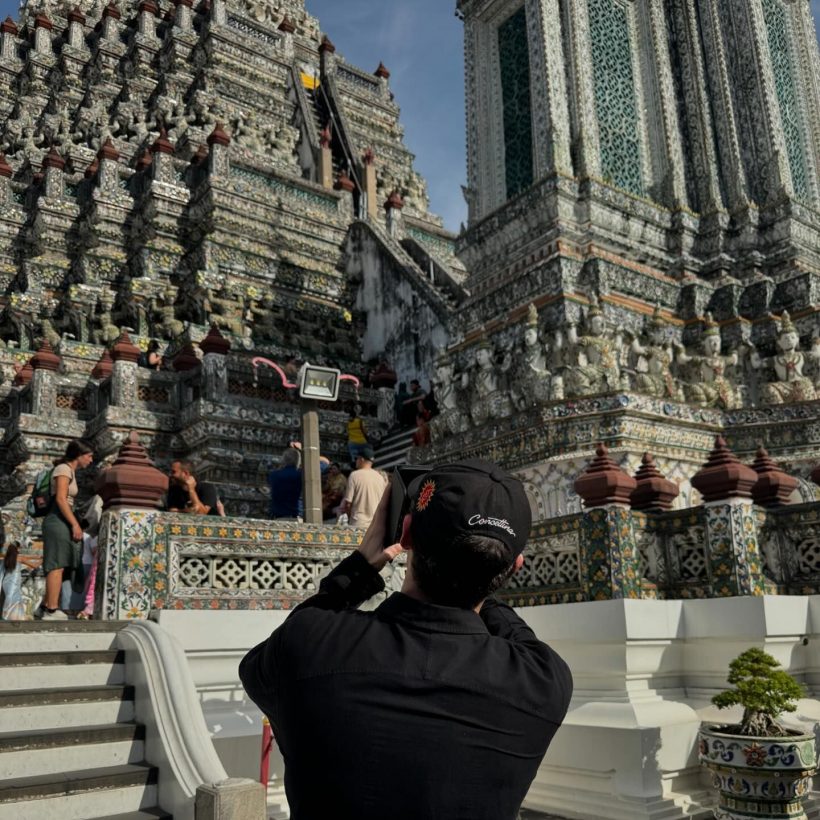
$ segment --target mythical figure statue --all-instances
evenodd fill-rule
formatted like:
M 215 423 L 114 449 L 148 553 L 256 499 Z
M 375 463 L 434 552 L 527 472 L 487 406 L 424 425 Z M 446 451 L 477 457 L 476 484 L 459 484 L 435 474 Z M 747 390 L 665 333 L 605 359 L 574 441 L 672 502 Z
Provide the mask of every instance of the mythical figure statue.
M 684 387 L 687 400 L 709 407 L 719 407 L 725 409 L 737 408 L 741 402 L 738 387 L 727 378 L 726 373 L 728 369 L 738 364 L 739 356 L 735 350 L 728 355 L 721 355 L 722 342 L 719 326 L 714 322 L 711 312 L 705 315 L 705 328 L 702 340 L 702 354 L 690 354 L 682 344 L 674 343 L 677 352 L 676 361 L 682 365 L 692 364 L 694 371 L 694 381 Z
M 508 416 L 512 409 L 509 399 L 505 392 L 499 389 L 499 370 L 494 361 L 494 348 L 485 336 L 474 350 L 475 360 L 474 365 L 462 374 L 461 386 L 466 395 L 469 415 L 475 425 L 481 425 L 490 418 L 498 418 Z
M 547 346 L 540 342 L 537 311 L 534 304 L 530 304 L 521 347 L 514 353 L 515 357 L 511 367 L 511 376 L 510 397 L 516 410 L 523 410 L 537 403 L 551 399 L 551 375 L 548 358 Z
M 56 330 L 50 318 L 43 315 L 40 320 L 40 329 L 42 338 L 48 341 L 51 346 L 54 350 L 58 350 L 61 340 L 61 336 Z
M 607 323 L 597 298 L 594 294 L 591 298 L 591 305 L 586 318 L 586 335 L 578 336 L 576 324 L 572 322 L 568 323 L 567 339 L 572 357 L 576 363 L 567 367 L 565 381 L 568 395 L 574 396 L 592 395 L 598 393 L 611 392 L 623 389 L 620 365 L 620 354 L 624 344 L 621 332 L 612 335 L 608 332 Z M 556 337 L 556 349 L 562 349 L 564 344 L 563 336 L 559 333 Z
M 446 353 L 442 353 L 436 363 L 433 383 L 439 414 L 431 424 L 431 436 L 437 440 L 449 434 L 461 432 L 467 427 L 467 420 L 459 405 L 458 385 L 455 376 L 454 361 Z
M 168 340 L 173 340 L 183 333 L 185 328 L 183 322 L 176 318 L 175 306 L 176 296 L 176 289 L 170 286 L 165 289 L 162 306 L 158 308 L 155 300 L 152 300 L 152 309 L 159 314 L 159 335 Z
M 229 291 L 223 287 L 216 292 L 221 295 L 214 295 L 213 289 L 208 289 L 208 302 L 212 311 L 209 316 L 210 323 L 239 337 L 245 337 L 245 331 L 244 312 L 242 303 L 231 295 Z
M 800 350 L 800 341 L 798 332 L 788 312 L 783 311 L 777 339 L 778 352 L 768 360 L 761 358 L 755 350 L 751 356 L 751 366 L 755 369 L 760 369 L 769 363 L 775 377 L 764 385 L 761 396 L 763 404 L 783 404 L 817 399 L 817 391 L 811 379 L 803 374 L 807 357 L 813 359 L 815 363 L 820 364 L 820 338 L 815 339 L 812 349 L 807 355 Z
M 642 393 L 661 398 L 683 399 L 682 390 L 672 375 L 671 368 L 674 358 L 674 352 L 671 342 L 667 336 L 667 327 L 657 306 L 643 333 L 642 338 L 637 338 L 632 342 L 631 349 L 638 358 L 636 370 L 635 389 Z
M 113 296 L 104 293 L 100 298 L 99 305 L 101 309 L 95 318 L 97 326 L 93 332 L 94 343 L 109 346 L 115 343 L 119 337 L 120 333 L 118 326 L 114 322 L 112 317 L 113 301 Z

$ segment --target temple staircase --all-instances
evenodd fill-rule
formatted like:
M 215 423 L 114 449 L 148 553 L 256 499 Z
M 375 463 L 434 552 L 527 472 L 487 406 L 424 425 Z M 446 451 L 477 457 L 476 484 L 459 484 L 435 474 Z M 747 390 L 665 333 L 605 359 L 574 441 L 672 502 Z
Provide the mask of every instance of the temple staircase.
M 375 459 L 374 468 L 388 471 L 407 462 L 407 455 L 412 446 L 412 441 L 415 430 L 414 428 L 407 428 L 393 427 L 381 441 L 375 451 Z
M 117 647 L 117 634 L 125 623 L 69 621 L 47 623 L 0 623 L 0 820 L 42 820 L 53 817 L 69 820 L 104 818 L 111 820 L 145 820 L 172 817 L 158 809 L 158 770 L 145 762 L 145 727 L 135 721 L 135 688 L 125 684 L 125 653 Z

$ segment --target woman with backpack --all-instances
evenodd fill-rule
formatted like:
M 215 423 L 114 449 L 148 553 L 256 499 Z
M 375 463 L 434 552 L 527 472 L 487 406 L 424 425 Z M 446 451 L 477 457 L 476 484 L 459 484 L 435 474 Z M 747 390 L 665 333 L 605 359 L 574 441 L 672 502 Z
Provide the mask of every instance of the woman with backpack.
M 46 575 L 46 590 L 42 610 L 42 620 L 67 620 L 67 614 L 59 608 L 63 576 L 66 572 L 71 575 L 73 587 L 82 589 L 82 530 L 73 510 L 74 499 L 79 491 L 75 476 L 76 471 L 89 466 L 93 459 L 93 450 L 82 441 L 74 440 L 67 445 L 65 455 L 56 463 L 52 472 L 50 485 L 51 499 L 42 527 L 43 541 L 43 570 Z

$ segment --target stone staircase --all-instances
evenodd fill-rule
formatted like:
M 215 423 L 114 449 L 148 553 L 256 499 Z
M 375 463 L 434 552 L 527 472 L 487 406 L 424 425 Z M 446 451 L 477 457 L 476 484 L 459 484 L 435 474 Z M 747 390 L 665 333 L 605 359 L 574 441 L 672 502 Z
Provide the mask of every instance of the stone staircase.
M 0 820 L 46 820 L 53 817 L 63 820 L 144 820 L 172 817 L 157 808 L 158 770 L 145 762 L 145 728 L 135 721 L 135 689 L 125 684 L 124 652 L 116 648 L 117 632 L 125 623 L 71 622 L 0 623 Z
M 375 452 L 375 460 L 374 467 L 381 470 L 389 471 L 396 467 L 406 463 L 408 451 L 412 446 L 412 440 L 415 428 L 393 428 L 380 442 Z

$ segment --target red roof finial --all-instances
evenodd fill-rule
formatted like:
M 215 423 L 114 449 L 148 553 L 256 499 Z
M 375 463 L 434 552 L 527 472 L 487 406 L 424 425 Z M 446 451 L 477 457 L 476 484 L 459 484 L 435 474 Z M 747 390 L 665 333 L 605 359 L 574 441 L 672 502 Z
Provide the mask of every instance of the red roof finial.
M 386 210 L 394 209 L 399 210 L 403 209 L 404 205 L 404 201 L 401 195 L 397 190 L 393 190 L 385 202 L 384 206 Z
M 52 146 L 47 154 L 43 159 L 41 167 L 43 170 L 47 168 L 55 168 L 61 171 L 65 169 L 66 162 L 61 155 L 60 155 L 55 146 Z
M 705 502 L 725 500 L 732 498 L 751 498 L 753 488 L 758 479 L 757 473 L 751 468 L 741 463 L 730 449 L 722 436 L 716 436 L 715 445 L 706 463 L 690 482 L 703 496 Z
M 285 15 L 277 28 L 284 33 L 289 34 L 293 34 L 296 30 L 295 24 L 291 21 L 287 15 Z
M 109 17 L 116 20 L 121 20 L 121 14 L 114 1 L 115 0 L 111 0 L 105 8 L 102 13 L 102 19 Z
M 53 25 L 49 17 L 45 13 L 41 12 L 35 16 L 34 21 L 34 29 L 43 28 L 49 31 L 53 30 Z
M 346 172 L 341 170 L 334 185 L 334 189 L 352 192 L 355 190 L 355 185 Z
M 755 503 L 765 507 L 774 507 L 788 504 L 792 494 L 799 484 L 798 480 L 781 470 L 770 457 L 765 448 L 760 446 L 756 454 L 756 458 L 752 465 L 752 469 L 757 473 L 758 479 L 752 490 L 752 496 Z
M 647 452 L 643 455 L 641 466 L 635 476 L 637 484 L 630 497 L 632 508 L 636 510 L 659 511 L 671 510 L 673 500 L 679 495 L 679 488 L 677 484 L 664 477 L 657 467 L 651 454 Z
M 145 448 L 139 441 L 138 433 L 131 431 L 120 450 L 117 458 L 113 465 L 103 473 L 96 488 L 103 501 L 103 510 L 115 507 L 159 508 L 162 497 L 168 487 L 168 477 L 154 466 Z
M 370 147 L 368 147 L 363 155 L 363 159 L 366 165 L 373 165 L 375 161 L 375 154 L 374 150 Z
M 31 358 L 22 367 L 15 364 L 15 376 L 13 380 L 13 386 L 23 386 L 29 384 L 32 380 L 34 371 Z
M 381 60 L 374 74 L 378 77 L 387 80 L 390 78 L 391 74 L 389 70 L 385 67 Z
M 204 354 L 215 353 L 221 355 L 226 355 L 230 350 L 230 342 L 224 337 L 216 326 L 212 325 L 207 335 L 199 342 L 199 346 Z
M 91 377 L 97 380 L 102 381 L 111 376 L 113 369 L 113 360 L 110 353 L 107 348 L 104 350 L 102 355 L 95 365 L 91 372 Z
M 78 5 L 68 12 L 67 19 L 69 23 L 75 22 L 85 26 L 86 18 L 84 14 Z
M 61 362 L 60 356 L 56 354 L 50 343 L 47 339 L 43 338 L 39 348 L 30 361 L 34 370 L 43 370 L 55 372 L 58 370 Z
M 215 125 L 213 130 L 207 139 L 207 145 L 213 145 L 228 146 L 231 142 L 231 138 L 227 131 L 225 131 L 221 122 L 217 122 Z
M 0 26 L 0 33 L 13 35 L 17 36 L 19 32 L 18 28 L 14 20 L 8 15 Z
M 84 177 L 88 179 L 92 178 L 96 175 L 99 168 L 99 161 L 98 156 L 97 155 L 87 167 L 84 173 Z
M 140 172 L 150 168 L 153 162 L 153 156 L 150 150 L 146 148 L 135 164 L 135 169 Z
M 169 140 L 164 126 L 160 129 L 160 133 L 150 148 L 152 154 L 160 153 L 167 154 L 174 154 L 174 147 Z
M 604 443 L 598 443 L 596 450 L 596 457 L 592 460 L 584 473 L 574 482 L 574 488 L 576 492 L 583 500 L 586 507 L 598 507 L 613 504 L 629 505 L 631 493 L 635 490 L 637 484 L 636 480 L 617 465 L 609 455 L 608 449 Z
M 97 155 L 97 159 L 105 159 L 115 161 L 119 159 L 120 155 L 113 142 L 110 136 L 109 136 L 101 147 Z
M 323 35 L 319 48 L 319 53 L 335 53 L 336 47 L 327 35 Z
M 191 342 L 189 341 L 184 345 L 174 357 L 172 361 L 173 369 L 178 372 L 184 372 L 192 370 L 201 365 L 199 358 L 198 358 Z
M 139 348 L 133 344 L 126 330 L 122 330 L 120 336 L 114 345 L 111 352 L 111 357 L 114 362 L 122 361 L 135 363 L 139 361 L 140 352 Z

